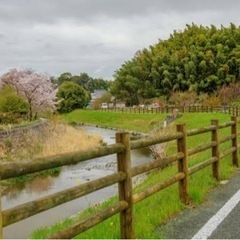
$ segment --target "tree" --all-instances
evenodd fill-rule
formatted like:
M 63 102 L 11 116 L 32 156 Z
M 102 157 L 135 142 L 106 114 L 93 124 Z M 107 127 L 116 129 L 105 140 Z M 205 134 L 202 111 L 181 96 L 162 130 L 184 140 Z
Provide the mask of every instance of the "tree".
M 22 70 L 12 69 L 7 73 L 3 75 L 0 79 L 3 85 L 12 87 L 16 90 L 17 94 L 27 101 L 29 105 L 29 120 L 31 121 L 33 118 L 34 113 L 36 119 L 38 112 L 42 111 L 51 110 L 55 109 L 55 101 L 54 103 L 56 93 L 56 89 L 48 76 L 38 73 L 34 72 L 31 70 Z
M 198 26 L 194 24 L 188 26 L 182 31 L 176 31 L 166 40 L 161 40 L 155 45 L 137 52 L 131 60 L 124 63 L 115 73 L 115 79 L 111 91 L 115 97 L 125 101 L 130 104 L 136 103 L 145 98 L 162 96 L 169 97 L 172 91 L 186 91 L 193 90 L 198 93 L 206 92 L 211 93 L 221 86 L 228 85 L 229 83 L 239 79 L 240 73 L 240 49 L 239 45 L 240 33 L 240 28 L 231 23 L 229 28 L 223 27 L 219 29 L 213 25 L 209 27 Z
M 72 74 L 68 72 L 64 72 L 66 73 L 62 73 L 58 78 L 58 83 L 60 86 L 63 82 L 67 81 L 71 81 L 72 79 Z
M 75 80 L 74 78 L 74 82 L 80 85 L 85 89 L 88 90 L 87 86 L 89 85 L 87 84 L 93 80 L 91 77 L 89 77 L 87 73 L 81 73 Z
M 58 111 L 62 113 L 69 112 L 70 112 L 75 109 L 80 108 L 86 107 L 90 99 L 90 94 L 80 86 L 77 84 L 73 82 L 70 82 L 66 81 L 68 82 L 63 82 L 60 86 L 57 93 L 58 103 Z
M 73 82 L 81 86 L 86 90 L 92 92 L 95 90 L 103 89 L 108 90 L 108 89 L 112 83 L 111 81 L 104 80 L 100 78 L 94 78 L 90 77 L 87 73 L 80 73 L 80 75 L 74 75 L 70 74 L 72 73 L 66 72 L 62 74 L 57 78 L 58 85 L 60 85 L 64 82 L 67 81 Z

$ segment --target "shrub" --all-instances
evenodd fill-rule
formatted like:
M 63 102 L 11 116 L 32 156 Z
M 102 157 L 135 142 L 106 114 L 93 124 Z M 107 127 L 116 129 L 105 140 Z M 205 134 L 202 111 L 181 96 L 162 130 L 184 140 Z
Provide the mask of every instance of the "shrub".
M 75 83 L 71 82 L 63 82 L 60 86 L 58 91 L 57 93 L 57 97 L 59 101 L 58 106 L 58 111 L 62 113 L 70 112 L 75 109 L 80 108 L 86 107 L 90 99 L 90 97 L 89 92 L 88 92 L 82 88 L 82 87 Z
M 0 112 L 7 113 L 11 113 L 26 114 L 29 110 L 29 106 L 27 102 L 24 99 L 17 95 L 16 91 L 13 88 L 6 86 L 2 88 L 0 92 Z
M 197 99 L 197 95 L 196 92 L 190 91 L 186 92 L 172 92 L 171 97 L 170 95 L 169 102 L 170 104 L 186 106 L 191 105 L 195 103 Z
M 4 124 L 19 123 L 22 119 L 27 114 L 29 110 L 29 106 L 27 102 L 17 94 L 17 93 L 13 88 L 6 86 L 0 90 L 0 124 Z

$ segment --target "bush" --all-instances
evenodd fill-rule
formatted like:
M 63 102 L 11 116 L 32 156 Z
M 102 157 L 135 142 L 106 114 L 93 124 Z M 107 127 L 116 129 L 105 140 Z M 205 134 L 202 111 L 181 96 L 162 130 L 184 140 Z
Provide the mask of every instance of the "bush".
M 29 110 L 29 106 L 27 102 L 22 98 L 18 95 L 17 95 L 16 91 L 12 88 L 6 86 L 2 88 L 0 92 L 0 112 L 7 113 L 22 114 L 26 114 Z
M 70 112 L 75 109 L 86 107 L 90 99 L 90 94 L 80 86 L 78 84 L 71 82 L 63 82 L 60 86 L 58 91 L 57 93 L 57 97 L 59 101 L 58 106 L 58 111 L 62 113 L 65 113 Z
M 197 99 L 197 95 L 196 92 L 190 91 L 186 92 L 172 92 L 172 93 L 169 99 L 169 103 L 171 104 L 178 105 L 187 106 L 191 105 L 195 103 Z

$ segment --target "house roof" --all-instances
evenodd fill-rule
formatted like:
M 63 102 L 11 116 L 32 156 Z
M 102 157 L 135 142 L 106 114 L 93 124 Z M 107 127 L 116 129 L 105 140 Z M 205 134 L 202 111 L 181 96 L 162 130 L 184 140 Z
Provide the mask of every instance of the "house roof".
M 92 92 L 91 94 L 91 98 L 94 99 L 100 98 L 102 95 L 106 93 L 106 90 L 94 90 L 93 94 Z

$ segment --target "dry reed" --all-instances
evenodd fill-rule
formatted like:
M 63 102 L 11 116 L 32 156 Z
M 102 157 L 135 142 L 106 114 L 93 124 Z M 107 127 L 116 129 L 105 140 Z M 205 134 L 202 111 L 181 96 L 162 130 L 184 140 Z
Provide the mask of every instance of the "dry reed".
M 65 124 L 52 122 L 48 124 L 40 130 L 30 130 L 26 132 L 21 132 L 13 136 L 10 133 L 7 138 L 0 140 L 0 161 L 14 161 L 24 159 L 31 159 L 37 157 L 42 157 L 54 155 L 69 152 L 86 149 L 103 144 L 101 137 L 96 135 L 91 136 L 83 129 L 77 129 L 71 126 Z

